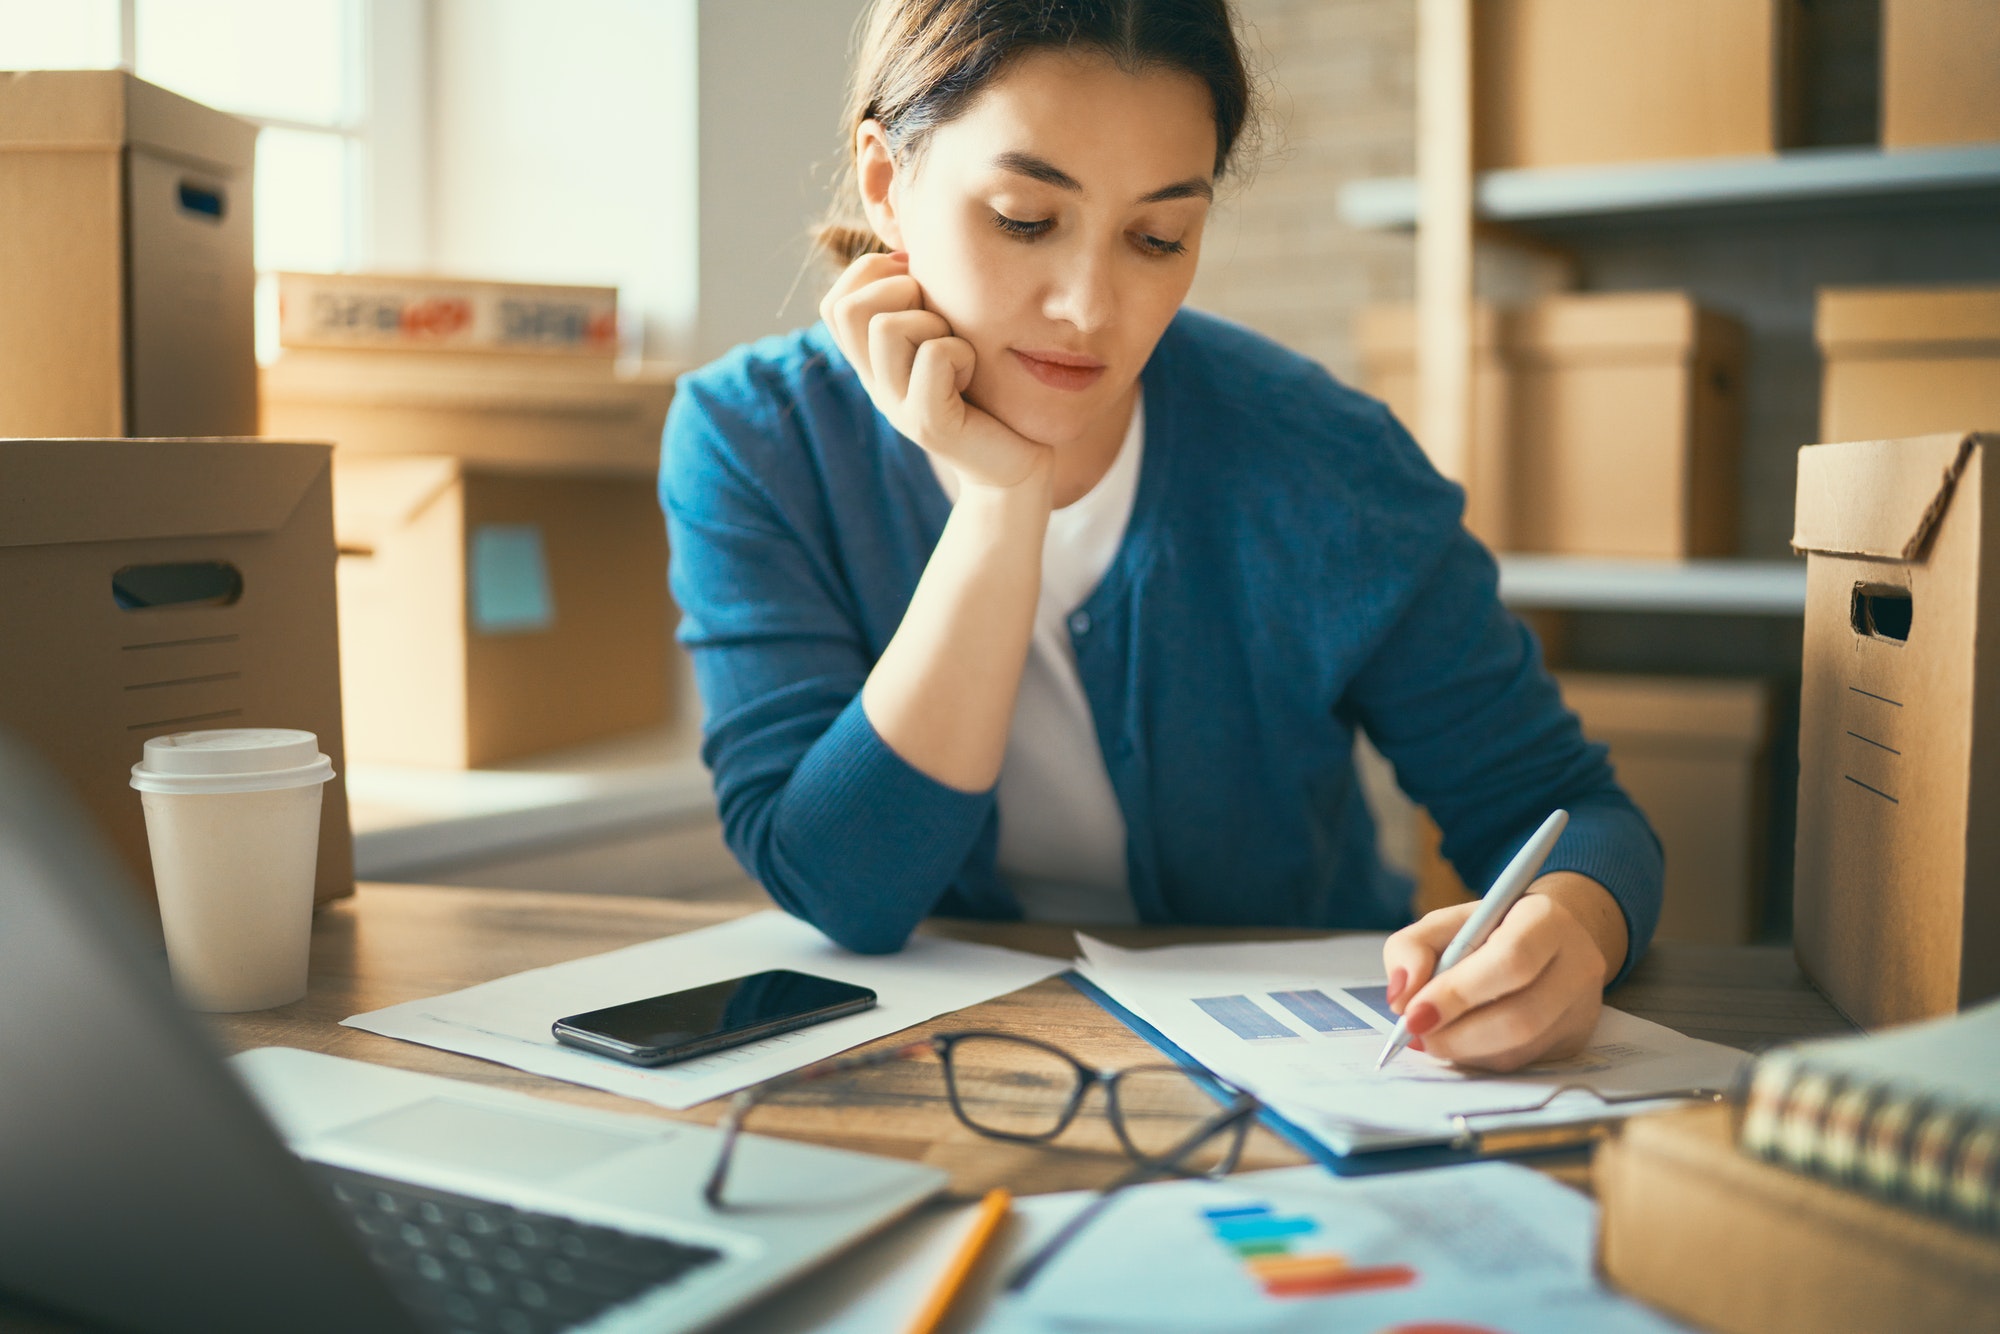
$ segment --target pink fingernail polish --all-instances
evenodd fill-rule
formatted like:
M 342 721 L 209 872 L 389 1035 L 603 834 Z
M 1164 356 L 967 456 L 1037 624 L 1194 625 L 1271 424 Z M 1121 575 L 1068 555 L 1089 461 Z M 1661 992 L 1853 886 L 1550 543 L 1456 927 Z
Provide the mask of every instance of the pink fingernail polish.
M 1432 1002 L 1424 1001 L 1412 1006 L 1405 1018 L 1408 1031 L 1415 1037 L 1421 1037 L 1437 1027 L 1441 1019 L 1440 1012 Z
M 1385 999 L 1392 1006 L 1398 1003 L 1407 984 L 1408 974 L 1406 968 L 1398 967 L 1390 973 Z
M 1423 1038 L 1414 1038 L 1407 1044 L 1408 1049 L 1419 1052 L 1426 1052 L 1426 1047 Z
M 908 252 L 900 251 L 896 251 L 889 254 L 889 258 L 895 261 L 907 263 L 909 257 Z

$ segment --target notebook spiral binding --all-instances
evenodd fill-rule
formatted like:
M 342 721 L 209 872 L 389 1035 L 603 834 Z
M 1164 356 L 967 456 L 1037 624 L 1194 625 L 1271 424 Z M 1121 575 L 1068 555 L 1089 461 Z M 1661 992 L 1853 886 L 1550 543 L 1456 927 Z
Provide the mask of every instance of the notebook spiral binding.
M 1979 1115 L 1951 1103 L 1877 1081 L 1852 1079 L 1817 1069 L 1788 1052 L 1774 1052 L 1760 1059 L 1742 1096 L 1738 1140 L 1743 1150 L 1759 1158 L 1989 1233 L 2000 1233 L 2000 1118 Z

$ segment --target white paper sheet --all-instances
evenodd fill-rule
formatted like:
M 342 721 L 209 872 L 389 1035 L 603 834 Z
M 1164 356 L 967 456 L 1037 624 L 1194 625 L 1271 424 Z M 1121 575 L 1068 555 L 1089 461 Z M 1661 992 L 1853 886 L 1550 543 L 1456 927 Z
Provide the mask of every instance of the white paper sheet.
M 1576 1330 L 1622 1334 L 1665 1334 L 1682 1328 L 1601 1288 L 1590 1269 L 1596 1210 L 1588 1200 L 1534 1172 L 1500 1163 L 1343 1181 L 1312 1167 L 1243 1174 L 1221 1183 L 1167 1183 L 1134 1188 L 1082 1233 L 1022 1297 L 1003 1297 L 999 1291 L 1010 1271 L 1093 1197 L 1085 1191 L 1023 1199 L 955 1307 L 949 1327 L 970 1334 L 1055 1334 L 1059 1331 L 1382 1331 L 1424 1327 L 1521 1334 Z M 973 1222 L 976 1208 L 962 1205 L 909 1219 L 720 1327 L 715 1334 L 874 1334 L 906 1328 Z M 1312 1226 L 1287 1238 L 1292 1254 L 1337 1253 L 1355 1267 L 1403 1265 L 1414 1271 L 1411 1283 L 1329 1296 L 1269 1297 L 1208 1221 L 1206 1210 L 1256 1205 Z
M 455 1052 L 678 1109 L 735 1091 L 938 1016 L 1018 989 L 1064 970 L 1066 962 L 991 946 L 917 936 L 894 955 L 859 955 L 843 950 L 803 921 L 772 910 L 711 927 L 519 974 L 462 990 L 350 1017 L 344 1025 Z M 550 1033 L 553 1020 L 566 1016 L 774 968 L 789 968 L 868 987 L 879 994 L 876 1008 L 676 1065 L 645 1069 L 560 1045 Z
M 1702 1087 L 1727 1089 L 1746 1057 L 1741 1051 L 1694 1039 L 1607 1006 L 1584 1053 L 1502 1077 L 1468 1074 L 1419 1052 L 1405 1051 L 1380 1073 L 1374 1065 L 1395 1021 L 1385 1006 L 1379 935 L 1318 941 L 1125 950 L 1080 934 L 1080 972 L 1211 1071 L 1252 1093 L 1340 1154 L 1444 1141 L 1457 1132 L 1454 1116 L 1505 1111 L 1538 1102 L 1559 1086 L 1577 1084 L 1611 1097 Z M 1560 1094 L 1547 1110 L 1532 1113 L 1474 1116 L 1472 1128 L 1483 1130 L 1629 1114 L 1663 1105 L 1649 1101 L 1609 1107 L 1580 1089 Z

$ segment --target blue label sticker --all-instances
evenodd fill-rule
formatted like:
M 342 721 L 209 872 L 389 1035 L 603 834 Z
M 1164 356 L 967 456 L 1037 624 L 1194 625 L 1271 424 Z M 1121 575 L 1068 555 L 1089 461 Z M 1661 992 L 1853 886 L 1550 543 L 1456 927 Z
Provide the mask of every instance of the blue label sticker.
M 474 631 L 489 634 L 545 632 L 554 625 L 554 611 L 542 535 L 537 524 L 488 524 L 475 527 L 471 544 L 470 589 Z

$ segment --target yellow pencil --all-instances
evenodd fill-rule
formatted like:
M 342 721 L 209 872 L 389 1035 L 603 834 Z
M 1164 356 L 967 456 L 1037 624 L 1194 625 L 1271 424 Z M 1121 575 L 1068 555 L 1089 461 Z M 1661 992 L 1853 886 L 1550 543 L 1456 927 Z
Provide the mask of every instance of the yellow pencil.
M 907 1329 L 907 1334 L 933 1334 L 963 1288 L 979 1260 L 997 1235 L 1011 1208 L 1011 1195 L 1005 1188 L 995 1188 L 985 1196 L 973 1225 L 934 1287 L 920 1312 Z

